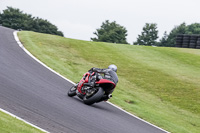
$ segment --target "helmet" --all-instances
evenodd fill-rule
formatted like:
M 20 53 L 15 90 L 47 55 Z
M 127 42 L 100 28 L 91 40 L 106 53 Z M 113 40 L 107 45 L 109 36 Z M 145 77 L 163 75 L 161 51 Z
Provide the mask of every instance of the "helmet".
M 110 66 L 109 64 L 108 69 L 114 70 L 113 71 L 117 72 L 117 66 L 113 64 L 111 65 Z

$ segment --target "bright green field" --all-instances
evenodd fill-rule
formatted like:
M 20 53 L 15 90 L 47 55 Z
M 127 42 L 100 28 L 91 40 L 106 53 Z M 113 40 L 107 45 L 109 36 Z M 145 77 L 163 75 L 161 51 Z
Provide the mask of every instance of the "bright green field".
M 9 116 L 9 115 L 4 113 L 0 111 L 0 133 L 43 133 L 43 132 L 35 128 L 34 128 L 27 124 L 13 117 Z
M 84 41 L 65 38 L 57 36 L 23 31 L 18 33 L 21 41 L 30 52 L 35 56 L 53 69 L 74 82 L 78 82 L 82 77 L 82 75 L 92 67 L 106 68 L 109 64 L 116 64 L 118 67 L 119 82 L 113 94 L 113 97 L 110 101 L 128 111 L 168 131 L 178 133 L 199 133 L 200 129 L 200 49 L 189 49 L 158 47 L 135 46 L 120 44 L 116 44 L 96 42 Z

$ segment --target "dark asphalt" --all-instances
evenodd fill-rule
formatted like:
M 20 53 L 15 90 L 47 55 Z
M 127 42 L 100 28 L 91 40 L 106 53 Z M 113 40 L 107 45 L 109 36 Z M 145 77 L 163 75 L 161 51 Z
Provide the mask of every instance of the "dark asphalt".
M 85 105 L 82 101 L 77 98 L 71 98 L 67 96 L 67 91 L 71 86 L 72 84 L 63 79 L 41 65 L 24 52 L 18 45 L 15 40 L 13 34 L 14 30 L 10 29 L 0 26 L 0 108 L 8 111 L 50 132 L 55 133 L 159 133 L 164 132 L 131 116 L 108 104 L 104 102 L 90 106 Z

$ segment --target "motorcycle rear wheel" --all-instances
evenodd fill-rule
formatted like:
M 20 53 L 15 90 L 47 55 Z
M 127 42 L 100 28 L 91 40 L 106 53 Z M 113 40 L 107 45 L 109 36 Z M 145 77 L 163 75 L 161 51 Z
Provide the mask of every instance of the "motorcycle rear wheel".
M 75 96 L 76 94 L 76 89 L 77 91 L 76 85 L 75 85 L 71 87 L 68 92 L 68 96 L 71 97 Z
M 98 91 L 90 97 L 89 98 L 85 95 L 83 98 L 83 102 L 88 105 L 91 105 L 97 102 L 101 99 L 104 94 L 104 92 L 103 88 L 99 87 L 98 88 L 97 87 Z

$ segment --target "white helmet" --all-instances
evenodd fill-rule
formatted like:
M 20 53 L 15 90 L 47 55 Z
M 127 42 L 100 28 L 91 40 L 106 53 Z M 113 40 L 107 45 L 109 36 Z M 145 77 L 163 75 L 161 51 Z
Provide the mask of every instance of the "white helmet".
M 114 70 L 113 71 L 117 72 L 117 66 L 113 64 L 111 65 L 110 66 L 109 64 L 108 69 Z

